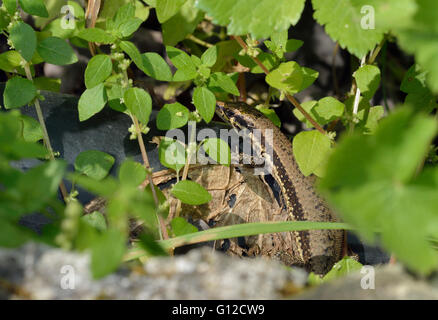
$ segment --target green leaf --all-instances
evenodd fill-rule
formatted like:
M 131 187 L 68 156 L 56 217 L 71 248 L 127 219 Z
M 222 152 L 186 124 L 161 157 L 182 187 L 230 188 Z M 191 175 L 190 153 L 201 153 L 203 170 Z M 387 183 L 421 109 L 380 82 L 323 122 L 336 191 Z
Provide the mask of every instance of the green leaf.
M 84 121 L 90 118 L 94 115 L 102 110 L 107 102 L 107 98 L 104 85 L 103 83 L 102 83 L 90 89 L 87 89 L 81 96 L 79 100 L 78 106 L 79 114 L 79 120 Z
M 318 101 L 317 105 L 312 109 L 311 113 L 320 125 L 324 125 L 329 123 L 341 117 L 344 113 L 345 109 L 345 105 L 336 99 L 332 97 L 326 97 Z
M 189 110 L 184 106 L 177 102 L 172 104 L 165 104 L 158 114 L 156 121 L 158 130 L 170 130 L 182 127 L 187 124 L 189 116 Z
M 11 51 L 7 51 L 0 54 L 0 69 L 6 71 L 6 72 L 15 73 L 21 66 L 20 64 L 22 60 L 22 59 L 21 55 L 16 51 L 12 50 Z
M 37 46 L 37 38 L 35 32 L 31 26 L 23 22 L 17 22 L 11 27 L 9 37 L 14 47 L 21 55 L 26 61 L 30 61 L 35 53 Z
M 162 165 L 168 168 L 170 168 L 178 172 L 181 169 L 185 166 L 186 158 L 186 151 L 184 145 L 181 144 L 181 142 L 165 137 L 160 143 L 158 152 L 159 154 L 159 159 Z
M 137 187 L 146 180 L 146 171 L 143 165 L 137 162 L 130 160 L 125 160 L 120 167 L 118 176 L 121 183 L 127 185 Z
M 322 279 L 317 275 L 312 272 L 309 276 L 308 281 L 310 285 L 318 285 L 325 282 L 338 278 L 345 276 L 353 272 L 361 270 L 363 266 L 362 264 L 348 256 L 345 256 L 342 260 L 338 261 L 326 275 Z
M 82 30 L 78 33 L 78 37 L 85 40 L 89 42 L 93 42 L 105 44 L 109 44 L 113 43 L 116 39 L 116 37 L 102 29 L 98 28 L 89 28 Z
M 4 0 L 2 1 L 7 11 L 10 15 L 13 15 L 17 9 L 17 1 L 15 0 Z
M 31 15 L 42 17 L 46 18 L 50 16 L 47 10 L 43 0 L 18 0 L 19 3 L 23 11 Z
M 136 116 L 139 121 L 145 125 L 148 125 L 150 115 L 152 110 L 152 100 L 149 94 L 145 90 L 138 88 L 129 88 L 125 93 L 124 100 L 126 106 L 131 113 Z
M 437 253 L 428 242 L 428 236 L 437 234 L 438 226 L 438 216 L 435 209 L 438 205 L 438 172 L 436 168 L 425 171 L 418 176 L 417 171 L 429 148 L 430 143 L 437 131 L 437 124 L 435 120 L 421 114 L 415 115 L 411 109 L 405 107 L 400 109 L 381 121 L 374 135 L 366 135 L 356 134 L 342 140 L 328 161 L 326 175 L 320 185 L 328 200 L 345 221 L 358 228 L 358 233 L 368 241 L 376 242 L 378 240 L 390 252 L 394 253 L 398 259 L 419 272 L 426 273 L 436 268 L 438 261 Z M 380 236 L 375 235 L 374 231 L 380 231 Z
M 94 179 L 83 175 L 78 173 L 74 174 L 70 174 L 69 179 L 94 194 L 102 196 L 107 198 L 113 196 L 116 191 L 118 186 L 116 181 L 112 177 L 108 176 L 108 177 L 100 181 Z
M 291 25 L 295 25 L 299 20 L 302 12 L 304 8 L 305 0 L 249 0 L 245 1 L 225 0 L 218 1 L 216 0 L 199 0 L 196 5 L 214 19 L 213 22 L 226 27 L 229 34 L 238 35 L 242 35 L 250 33 L 255 39 L 266 38 L 277 32 L 288 30 Z
M 25 208 L 26 212 L 30 212 L 38 210 L 47 203 L 48 200 L 55 196 L 65 171 L 67 165 L 64 161 L 58 160 L 53 160 L 28 170 L 19 180 L 17 186 L 20 199 L 19 202 Z
M 184 203 L 192 205 L 200 205 L 209 202 L 212 198 L 209 192 L 202 187 L 202 186 L 195 182 L 187 180 L 183 180 L 174 185 L 171 191 L 172 195 L 173 195 Z
M 251 69 L 251 73 L 264 73 L 264 71 L 258 64 L 254 62 L 252 58 L 247 55 L 243 56 L 239 55 L 240 50 L 234 53 L 234 58 L 238 60 L 238 62 L 247 67 Z M 272 54 L 265 52 L 261 52 L 257 57 L 265 67 L 269 70 L 271 70 L 278 65 L 277 58 Z
M 325 135 L 324 135 L 318 131 L 314 130 L 312 131 L 303 131 L 296 135 L 293 141 L 293 150 L 294 156 L 302 173 L 307 176 L 313 173 L 321 166 L 323 162 L 327 157 L 331 150 L 331 140 Z
M 137 18 L 132 18 L 122 24 L 118 30 L 118 31 L 122 37 L 128 37 L 132 35 L 135 31 L 137 31 L 143 22 L 141 19 Z
M 169 58 L 177 69 L 178 69 L 177 73 L 179 72 L 178 78 L 176 73 L 174 77 L 174 81 L 182 81 L 194 79 L 197 75 L 197 70 L 195 65 L 193 61 L 188 54 L 183 51 L 176 48 L 170 46 L 166 46 L 166 50 Z
M 427 77 L 429 72 L 422 70 L 420 66 L 416 64 L 411 67 L 406 73 L 402 82 L 400 89 L 404 92 L 408 94 L 405 99 L 405 103 L 412 105 L 416 110 L 421 110 L 430 113 L 433 109 L 437 108 L 437 103 L 435 97 L 427 86 Z
M 312 4 L 315 11 L 314 16 L 318 23 L 325 26 L 326 31 L 332 39 L 339 42 L 340 46 L 360 58 L 364 56 L 376 46 L 383 38 L 384 31 L 378 28 L 371 26 L 367 27 L 368 25 L 367 13 L 361 13 L 362 8 L 370 5 L 370 0 L 312 0 Z
M 102 180 L 107 176 L 115 161 L 114 157 L 104 152 L 96 150 L 86 150 L 88 151 L 81 152 L 76 158 L 74 165 L 76 171 L 96 180 Z
M 195 7 L 195 0 L 187 0 L 185 4 L 181 8 L 174 16 L 165 22 L 161 24 L 162 30 L 163 40 L 163 44 L 173 46 L 179 42 L 185 39 L 187 35 L 191 34 L 195 31 L 196 27 L 202 20 L 204 16 L 204 13 Z
M 149 76 L 157 80 L 164 81 L 172 81 L 172 74 L 169 66 L 163 58 L 158 54 L 154 52 L 148 52 L 143 54 L 142 53 L 143 68 L 142 70 Z
M 379 120 L 383 118 L 384 114 L 384 110 L 383 106 L 376 106 L 368 109 L 363 109 L 358 112 L 357 117 L 360 120 L 356 127 L 357 128 L 362 128 L 364 134 L 374 134 L 374 133 L 377 128 Z
M 15 248 L 19 247 L 29 240 L 31 239 L 31 234 L 28 229 L 21 227 L 14 222 L 10 222 L 3 219 L 0 225 L 0 247 L 7 248 Z
M 109 56 L 102 54 L 100 54 L 93 57 L 89 62 L 85 71 L 85 84 L 88 89 L 92 88 L 103 82 L 111 75 L 113 66 L 111 60 Z
M 430 72 L 427 78 L 427 82 L 434 93 L 438 93 L 438 64 L 435 58 L 438 53 L 438 45 L 435 40 L 438 35 L 438 29 L 436 26 L 436 17 L 434 17 L 434 13 L 438 10 L 438 3 L 431 1 L 417 1 L 418 9 L 413 18 L 413 21 L 402 28 L 395 34 L 397 34 L 400 46 L 408 53 L 414 54 L 417 63 Z
M 125 92 L 126 92 L 126 88 L 125 88 L 120 85 L 116 84 L 112 84 L 111 87 L 106 89 L 106 91 L 108 98 L 108 105 L 113 109 L 120 112 L 125 112 L 126 110 L 126 106 L 120 101 L 123 101 Z
M 231 151 L 228 143 L 221 139 L 217 138 L 210 138 L 204 140 L 202 145 L 207 154 L 217 163 L 222 165 L 229 166 L 231 162 Z
M 358 86 L 361 91 L 361 93 L 365 98 L 369 100 L 373 97 L 379 86 L 381 77 L 379 68 L 375 66 L 369 65 L 365 65 L 357 70 L 353 75 L 356 80 Z
M 92 274 L 95 279 L 101 278 L 115 271 L 121 262 L 126 249 L 125 242 L 126 240 L 124 235 L 119 230 L 109 229 L 96 239 L 92 246 L 91 265 Z
M 139 69 L 146 73 L 146 70 L 143 64 L 143 60 L 142 56 L 137 48 L 132 42 L 128 41 L 121 41 L 120 44 L 120 48 L 126 53 Z
M 201 59 L 202 63 L 207 66 L 210 67 L 212 67 L 216 62 L 217 61 L 218 49 L 216 46 L 214 46 L 209 48 L 202 54 Z
M 105 217 L 99 212 L 98 211 L 94 211 L 94 212 L 85 215 L 80 218 L 91 226 L 100 231 L 105 231 L 107 228 Z
M 55 37 L 48 37 L 39 43 L 37 50 L 38 50 L 38 53 L 46 62 L 57 65 L 67 65 L 75 63 L 79 60 L 78 59 L 73 50 L 67 43 L 65 40 Z
M 195 226 L 187 222 L 184 218 L 180 217 L 177 217 L 171 220 L 171 227 L 174 235 L 177 236 L 181 236 L 183 235 L 197 232 L 198 230 Z
M 158 19 L 160 23 L 163 23 L 169 19 L 173 16 L 179 11 L 181 7 L 187 0 L 156 0 L 156 10 Z
M 42 90 L 56 92 L 60 92 L 61 86 L 61 79 L 50 78 L 46 77 L 38 77 L 33 80 L 33 82 L 37 90 Z
M 266 77 L 266 82 L 271 86 L 280 90 L 284 90 L 292 94 L 298 93 L 302 87 L 303 83 L 303 73 L 299 64 L 293 61 L 283 63 L 276 69 L 269 73 Z
M 209 85 L 208 83 L 209 88 L 219 88 L 226 92 L 230 93 L 236 96 L 237 96 L 241 95 L 237 87 L 231 77 L 222 72 L 214 72 L 209 79 Z
M 43 134 L 42 129 L 38 121 L 31 117 L 25 115 L 21 115 L 20 118 L 23 124 L 23 137 L 25 141 L 30 142 L 36 142 L 43 139 Z
M 35 87 L 30 80 L 15 76 L 7 81 L 4 92 L 3 96 L 4 100 L 4 105 L 6 109 L 14 108 L 18 108 L 26 105 L 32 101 L 36 96 L 37 92 Z
M 255 108 L 261 112 L 278 127 L 281 127 L 281 120 L 273 109 L 265 107 L 262 106 L 264 105 L 260 105 Z
M 204 87 L 196 87 L 193 94 L 193 102 L 197 110 L 205 122 L 209 123 L 211 120 L 213 118 L 216 106 L 216 99 L 213 93 L 208 89 Z
M 345 109 L 345 105 L 336 99 L 332 97 L 326 97 L 318 101 L 309 101 L 302 103 L 301 107 L 306 111 L 322 126 L 342 117 L 344 113 Z M 305 123 L 308 128 L 312 128 L 313 126 L 296 107 L 293 112 L 296 117 L 301 121 Z

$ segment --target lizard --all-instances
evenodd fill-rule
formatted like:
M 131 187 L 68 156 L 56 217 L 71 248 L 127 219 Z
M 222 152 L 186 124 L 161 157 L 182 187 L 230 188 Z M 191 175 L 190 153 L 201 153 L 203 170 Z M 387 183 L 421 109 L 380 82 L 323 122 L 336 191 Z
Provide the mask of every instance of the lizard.
M 253 144 L 258 144 L 257 148 L 263 152 L 268 146 L 272 152 L 272 159 L 265 157 L 265 161 L 271 161 L 272 176 L 280 187 L 281 192 L 290 221 L 304 221 L 337 222 L 337 217 L 324 200 L 316 191 L 314 187 L 316 176 L 303 176 L 294 157 L 291 142 L 275 125 L 258 110 L 242 102 L 221 103 L 217 102 L 216 114 L 235 129 L 246 130 L 260 129 L 262 133 L 262 139 L 255 139 L 250 135 Z M 305 231 L 292 231 L 292 242 L 291 265 L 303 267 L 308 271 L 320 275 L 326 274 L 336 262 L 342 258 L 344 242 L 344 230 L 309 230 Z M 268 139 L 263 139 L 264 130 L 272 130 L 272 146 L 263 145 L 269 143 Z

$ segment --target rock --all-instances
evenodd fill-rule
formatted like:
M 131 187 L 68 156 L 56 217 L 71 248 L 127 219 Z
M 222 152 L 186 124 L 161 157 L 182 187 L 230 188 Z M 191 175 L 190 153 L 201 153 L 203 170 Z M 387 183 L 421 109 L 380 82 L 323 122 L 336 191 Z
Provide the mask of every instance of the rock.
M 438 286 L 433 286 L 423 280 L 414 278 L 411 274 L 407 273 L 400 264 L 375 267 L 374 289 L 363 289 L 361 285 L 361 281 L 369 285 L 371 283 L 362 279 L 369 273 L 362 273 L 358 272 L 352 273 L 343 278 L 337 279 L 321 285 L 302 294 L 293 298 L 308 300 L 318 300 L 322 299 L 326 300 L 339 300 L 343 299 L 356 300 L 421 300 L 438 299 Z
M 93 280 L 90 271 L 90 260 L 88 255 L 69 252 L 35 244 L 28 244 L 19 249 L 0 249 L 0 298 L 19 299 L 145 299 L 280 299 L 285 294 L 300 290 L 304 287 L 307 275 L 303 270 L 286 268 L 277 262 L 261 259 L 240 259 L 227 256 L 207 248 L 192 251 L 183 256 L 156 258 L 151 258 L 139 273 L 125 268 L 98 281 Z M 71 275 L 74 275 L 74 281 L 65 281 Z M 74 289 L 64 288 L 69 284 L 74 284 Z

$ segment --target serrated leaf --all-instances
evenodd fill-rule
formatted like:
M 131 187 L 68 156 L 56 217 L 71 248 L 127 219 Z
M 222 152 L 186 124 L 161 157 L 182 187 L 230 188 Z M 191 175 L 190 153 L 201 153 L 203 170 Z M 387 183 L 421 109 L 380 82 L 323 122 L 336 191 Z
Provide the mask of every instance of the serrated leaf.
M 178 102 L 171 104 L 165 104 L 158 114 L 156 121 L 158 130 L 170 130 L 174 129 L 179 128 L 187 124 L 189 116 L 189 110 L 184 106 Z
M 185 181 L 181 181 L 174 185 L 171 191 L 172 195 L 173 195 L 184 203 L 192 205 L 200 205 L 206 203 L 210 201 L 212 197 L 209 192 L 202 187 L 202 186 L 195 182 L 187 180 L 183 180 Z
M 17 9 L 17 1 L 15 0 L 3 0 L 2 2 L 6 9 L 9 14 L 13 15 Z
M 368 241 L 375 242 L 378 238 L 387 250 L 394 253 L 398 259 L 419 272 L 426 273 L 436 268 L 438 257 L 436 253 L 427 241 L 428 236 L 436 233 L 438 229 L 438 217 L 435 209 L 438 205 L 438 171 L 434 169 L 427 170 L 418 176 L 417 170 L 427 152 L 431 141 L 437 131 L 436 121 L 421 114 L 415 115 L 411 109 L 406 107 L 400 109 L 381 121 L 374 135 L 365 136 L 358 133 L 342 140 L 328 162 L 325 179 L 323 179 L 320 186 L 331 204 L 346 222 L 357 228 L 359 234 Z M 379 236 L 374 235 L 376 231 L 380 232 Z
M 362 95 L 369 100 L 373 97 L 379 86 L 381 77 L 379 68 L 375 66 L 370 65 L 366 65 L 359 68 L 353 75 L 361 92 Z
M 217 163 L 222 165 L 229 166 L 231 162 L 231 151 L 228 143 L 221 139 L 217 138 L 208 138 L 203 141 L 202 147 L 211 158 Z
M 125 93 L 124 100 L 125 104 L 128 109 L 142 124 L 147 125 L 149 121 L 149 117 L 151 113 L 152 109 L 152 100 L 149 94 L 144 90 L 140 88 L 129 88 Z
M 255 39 L 266 38 L 277 32 L 288 30 L 291 25 L 295 25 L 298 21 L 304 8 L 305 0 L 248 0 L 244 1 L 228 0 L 223 0 L 219 1 L 213 0 L 198 0 L 197 7 L 204 11 L 213 18 L 214 23 L 221 25 L 226 26 L 229 34 L 238 35 L 242 35 L 250 33 Z
M 31 15 L 47 18 L 49 17 L 49 14 L 43 0 L 18 0 L 19 3 L 23 11 Z
M 162 81 L 172 81 L 172 74 L 169 66 L 163 58 L 159 54 L 152 52 L 148 52 L 143 54 L 142 53 L 143 70 L 147 75 L 157 80 Z
M 102 54 L 100 54 L 93 57 L 89 62 L 85 71 L 85 84 L 88 89 L 92 88 L 103 82 L 111 75 L 113 66 L 111 60 L 109 56 Z
M 74 165 L 76 171 L 96 180 L 102 180 L 107 176 L 115 161 L 114 157 L 104 152 L 96 150 L 89 150 L 82 152 L 76 157 Z
M 347 48 L 349 52 L 361 58 L 374 48 L 383 38 L 384 31 L 375 27 L 369 25 L 369 20 L 367 14 L 372 14 L 374 13 L 361 12 L 362 8 L 370 5 L 369 0 L 312 0 L 312 4 L 315 11 L 314 16 L 318 23 L 325 26 L 325 30 L 333 40 L 338 41 L 342 48 Z
M 193 94 L 193 102 L 196 108 L 201 116 L 208 124 L 211 120 L 213 118 L 216 106 L 216 99 L 213 93 L 208 89 L 204 87 L 196 87 Z
M 16 76 L 7 81 L 4 92 L 3 96 L 4 102 L 4 107 L 7 109 L 14 108 L 18 108 L 26 105 L 32 101 L 36 96 L 37 92 L 35 87 L 31 81 L 23 78 Z
M 14 47 L 21 55 L 26 61 L 30 61 L 35 53 L 37 46 L 37 38 L 35 32 L 31 26 L 23 22 L 17 22 L 11 27 L 9 37 Z
M 165 22 L 161 24 L 162 31 L 163 37 L 163 44 L 173 46 L 179 42 L 185 39 L 187 35 L 193 33 L 196 27 L 202 20 L 204 16 L 204 13 L 195 7 L 195 0 L 188 0 L 174 16 Z
M 84 121 L 90 118 L 95 114 L 101 111 L 104 107 L 107 101 L 107 99 L 104 84 L 102 83 L 90 89 L 87 89 L 81 96 L 78 103 L 79 119 L 80 121 Z
M 307 176 L 315 172 L 315 170 L 319 168 L 328 155 L 331 150 L 331 140 L 325 135 L 324 135 L 318 131 L 315 130 L 311 131 L 305 131 L 301 132 L 294 137 L 293 144 L 293 153 L 295 158 L 302 173 Z
M 156 6 L 155 8 L 157 13 L 157 17 L 160 23 L 164 23 L 178 12 L 182 6 L 187 0 L 156 0 Z
M 57 65 L 67 65 L 75 63 L 79 60 L 78 59 L 72 48 L 69 46 L 65 40 L 55 37 L 48 37 L 39 43 L 37 49 L 38 53 L 44 60 L 46 62 Z

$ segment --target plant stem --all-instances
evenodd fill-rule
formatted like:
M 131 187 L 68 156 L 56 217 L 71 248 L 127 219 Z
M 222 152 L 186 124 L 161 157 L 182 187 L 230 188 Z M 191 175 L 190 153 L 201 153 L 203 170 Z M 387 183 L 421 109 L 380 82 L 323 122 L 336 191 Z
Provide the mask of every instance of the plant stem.
M 44 118 L 40 104 L 39 99 L 35 97 L 34 104 L 39 122 L 42 130 L 43 136 L 43 140 L 44 144 L 48 150 L 49 151 L 49 155 L 51 160 L 55 160 L 55 156 L 53 150 L 45 123 Z M 61 181 L 59 187 L 64 201 L 66 201 L 68 194 L 67 190 L 63 182 L 64 181 Z M 26 63 L 24 67 L 26 75 L 28 79 L 29 80 L 33 82 L 32 74 L 30 68 L 29 63 Z
M 189 123 L 190 134 L 189 138 L 188 147 L 189 152 L 188 152 L 185 165 L 183 171 L 183 173 L 181 181 L 183 181 L 187 179 L 189 169 L 192 157 L 194 152 L 192 151 L 195 149 L 193 145 L 195 138 L 196 128 L 191 121 Z M 175 212 L 175 216 L 178 217 L 181 210 L 181 202 L 178 198 Z
M 296 107 L 313 126 L 320 132 L 325 135 L 327 134 L 325 130 L 316 122 L 308 112 L 304 110 L 304 109 L 301 105 L 293 96 L 286 92 L 286 96 L 291 103 Z M 251 57 L 254 62 L 259 66 L 260 66 L 267 76 L 270 72 L 264 64 L 256 57 Z M 233 36 L 234 39 L 240 44 L 243 49 L 247 49 L 248 48 L 246 44 L 240 36 Z
M 196 37 L 192 34 L 189 35 L 185 38 L 189 40 L 190 40 L 202 46 L 209 48 L 215 46 L 211 44 Z
M 349 133 L 351 134 L 354 130 L 356 118 L 360 101 L 361 92 L 359 87 L 357 85 L 356 87 L 355 99 L 354 101 L 352 115 L 352 120 L 350 123 Z M 361 61 L 361 63 L 360 67 L 364 66 L 364 65 L 366 61 L 366 56 L 364 56 Z

